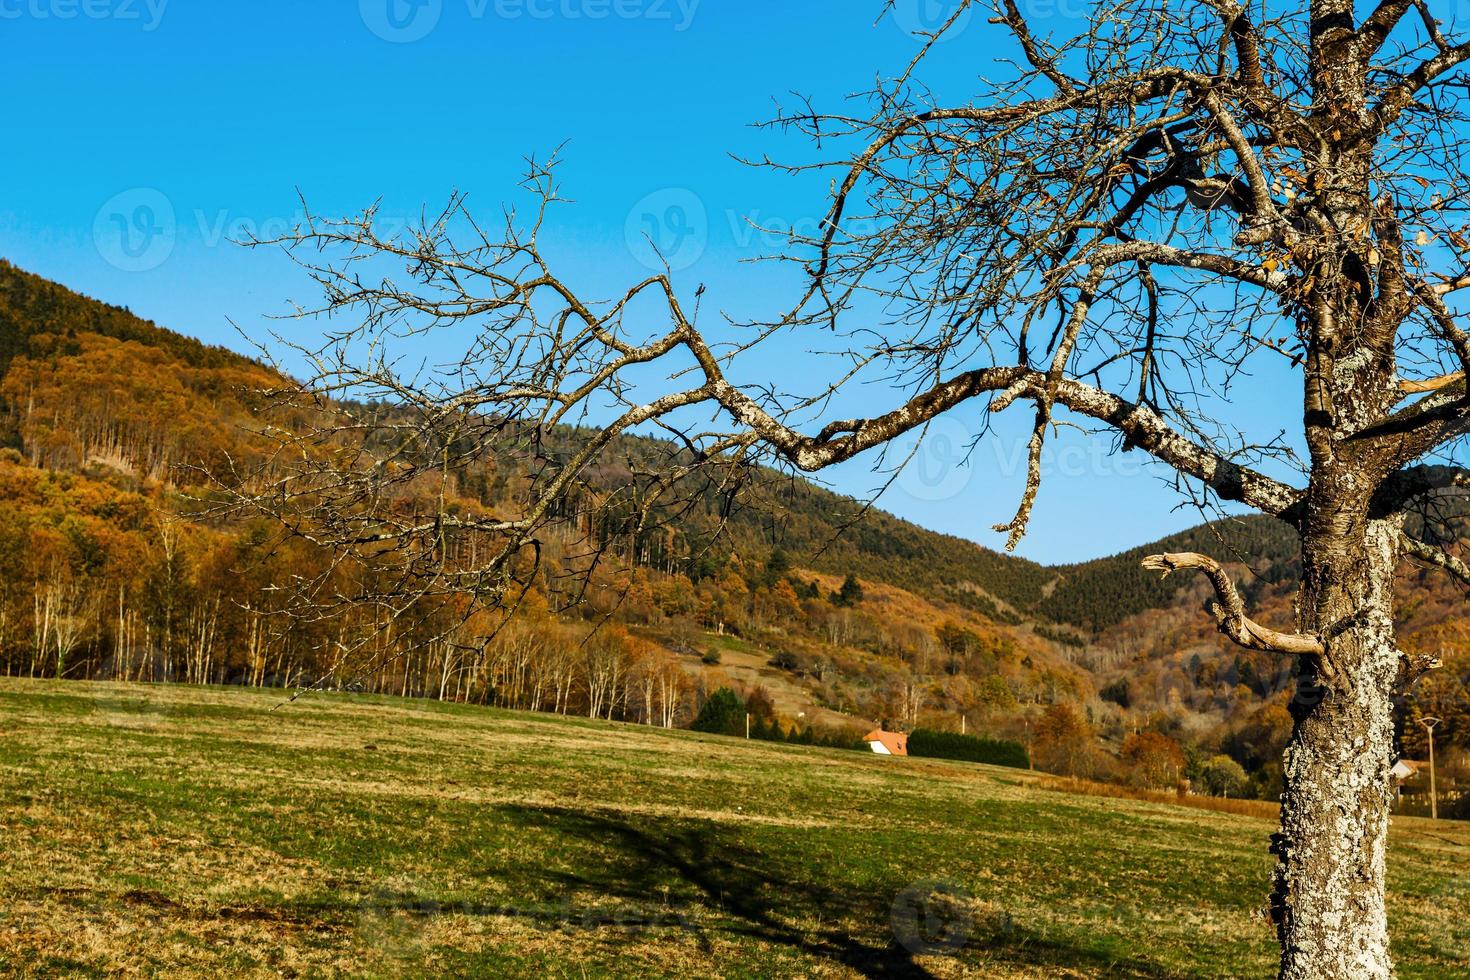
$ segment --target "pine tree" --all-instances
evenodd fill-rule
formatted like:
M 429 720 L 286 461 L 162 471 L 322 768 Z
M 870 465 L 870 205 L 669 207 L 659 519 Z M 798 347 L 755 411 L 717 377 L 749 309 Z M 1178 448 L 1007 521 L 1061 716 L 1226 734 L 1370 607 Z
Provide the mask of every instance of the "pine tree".
M 855 576 L 849 573 L 844 580 L 840 589 L 833 598 L 834 604 L 843 607 L 851 607 L 863 600 L 864 594 L 863 588 Z
M 695 731 L 727 735 L 744 735 L 745 706 L 736 692 L 727 687 L 722 687 L 713 692 L 705 702 L 691 727 Z

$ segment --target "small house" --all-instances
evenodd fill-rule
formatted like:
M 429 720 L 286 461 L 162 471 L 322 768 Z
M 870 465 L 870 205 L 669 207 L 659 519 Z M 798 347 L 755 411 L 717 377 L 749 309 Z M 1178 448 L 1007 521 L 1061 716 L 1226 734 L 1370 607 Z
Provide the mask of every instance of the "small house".
M 1428 768 L 1426 763 L 1414 760 L 1402 759 L 1396 761 L 1391 770 L 1391 774 L 1393 781 L 1393 788 L 1396 802 L 1402 799 L 1405 784 L 1417 778 Z
M 864 738 L 872 751 L 877 754 L 899 756 L 907 756 L 907 735 L 902 733 L 889 732 L 879 728 L 867 734 Z

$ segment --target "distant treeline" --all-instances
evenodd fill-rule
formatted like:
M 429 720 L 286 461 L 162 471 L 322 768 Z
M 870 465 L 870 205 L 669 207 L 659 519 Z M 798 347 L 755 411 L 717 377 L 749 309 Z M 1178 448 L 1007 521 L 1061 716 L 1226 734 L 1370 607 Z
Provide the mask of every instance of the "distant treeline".
M 1014 741 L 993 739 L 950 732 L 919 728 L 910 733 L 908 740 L 908 752 L 911 756 L 949 759 L 1016 768 L 1029 768 L 1029 757 L 1024 746 Z

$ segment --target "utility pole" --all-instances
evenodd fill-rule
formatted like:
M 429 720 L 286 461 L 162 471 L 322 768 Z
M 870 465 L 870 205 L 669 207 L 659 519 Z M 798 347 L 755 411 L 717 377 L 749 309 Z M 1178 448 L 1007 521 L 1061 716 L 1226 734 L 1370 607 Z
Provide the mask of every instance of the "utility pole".
M 1429 717 L 1421 720 L 1421 724 L 1425 727 L 1428 733 L 1430 780 L 1431 819 L 1437 820 L 1437 791 L 1435 765 L 1434 737 L 1433 732 L 1436 725 L 1440 723 L 1441 719 L 1434 717 Z
M 751 734 L 751 714 L 747 711 L 745 718 L 745 738 L 749 741 Z

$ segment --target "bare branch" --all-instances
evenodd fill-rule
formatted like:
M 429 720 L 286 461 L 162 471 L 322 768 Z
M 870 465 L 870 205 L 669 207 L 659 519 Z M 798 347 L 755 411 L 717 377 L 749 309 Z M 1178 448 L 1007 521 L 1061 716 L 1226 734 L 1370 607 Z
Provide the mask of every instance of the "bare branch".
M 1377 105 L 1371 109 L 1372 116 L 1377 122 L 1377 131 L 1381 133 L 1395 122 L 1403 111 L 1411 105 L 1419 92 L 1470 58 L 1470 42 L 1440 49 L 1437 53 L 1414 68 L 1400 81 L 1386 90 Z
M 1463 584 L 1470 586 L 1470 565 L 1446 551 L 1415 539 L 1403 533 L 1400 538 L 1402 551 L 1413 558 L 1426 562 L 1452 575 Z
M 1246 616 L 1243 602 L 1224 568 L 1212 558 L 1194 553 L 1168 553 L 1145 557 L 1142 562 L 1144 567 L 1167 575 L 1176 570 L 1196 569 L 1205 574 L 1215 589 L 1216 597 L 1207 606 L 1217 623 L 1221 632 L 1242 647 L 1285 654 L 1319 657 L 1326 651 L 1322 641 L 1316 636 L 1282 633 L 1257 624 Z
M 1379 49 L 1407 12 L 1414 4 L 1413 0 L 1382 0 L 1373 12 L 1364 20 L 1359 29 L 1364 48 L 1364 57 L 1370 57 Z
M 1029 64 L 1053 82 L 1062 94 L 1074 93 L 1081 87 L 1081 83 L 1067 75 L 1058 67 L 1054 56 L 1043 52 L 1040 45 L 1033 36 L 1027 23 L 1014 0 L 1004 0 L 1004 15 L 997 17 L 994 21 L 1006 24 L 1021 47 Z
M 1399 673 L 1395 681 L 1395 690 L 1402 693 L 1408 690 L 1420 679 L 1430 673 L 1443 668 L 1443 662 L 1439 657 L 1427 654 L 1411 654 L 1399 651 L 1400 665 Z

